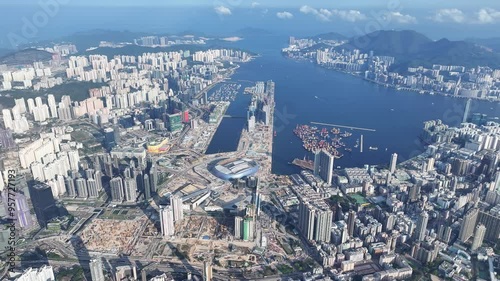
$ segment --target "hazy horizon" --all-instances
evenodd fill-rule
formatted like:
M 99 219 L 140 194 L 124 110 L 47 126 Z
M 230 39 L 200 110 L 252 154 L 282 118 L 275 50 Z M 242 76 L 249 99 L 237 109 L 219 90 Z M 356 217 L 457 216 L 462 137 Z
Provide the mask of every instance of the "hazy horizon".
M 329 4 L 324 1 L 310 1 L 306 6 L 298 1 L 292 1 L 282 7 L 276 7 L 278 1 L 263 1 L 257 2 L 233 0 L 229 1 L 215 1 L 210 4 L 196 6 L 201 1 L 188 1 L 182 4 L 169 2 L 162 5 L 157 1 L 147 1 L 139 6 L 130 6 L 132 1 L 121 2 L 113 6 L 111 1 L 91 1 L 85 2 L 73 0 L 49 0 L 40 2 L 29 0 L 17 4 L 13 1 L 2 2 L 1 6 L 8 12 L 0 20 L 0 48 L 12 48 L 12 37 L 20 38 L 27 42 L 55 39 L 78 32 L 97 29 L 114 30 L 127 30 L 135 32 L 160 33 L 178 33 L 188 30 L 216 36 L 232 36 L 235 31 L 248 27 L 265 29 L 281 35 L 292 35 L 301 36 L 327 32 L 336 32 L 349 36 L 362 35 L 374 30 L 403 29 L 416 30 L 435 40 L 442 38 L 457 40 L 472 37 L 482 38 L 495 37 L 500 18 L 500 9 L 495 8 L 500 4 L 489 1 L 474 2 L 476 8 L 468 9 L 469 1 L 444 1 L 438 4 L 412 3 L 408 1 L 375 1 L 368 5 L 362 6 L 359 0 L 341 4 Z M 29 24 L 35 29 L 26 31 Z

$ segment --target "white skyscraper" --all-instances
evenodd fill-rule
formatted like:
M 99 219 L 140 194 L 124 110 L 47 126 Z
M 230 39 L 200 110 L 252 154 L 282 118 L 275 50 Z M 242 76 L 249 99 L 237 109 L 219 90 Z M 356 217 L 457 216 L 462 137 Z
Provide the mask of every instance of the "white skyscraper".
M 71 170 L 78 170 L 79 168 L 79 163 L 80 159 L 79 156 L 78 151 L 74 150 L 75 151 L 69 151 L 68 154 L 69 161 Z
M 3 109 L 2 111 L 3 121 L 4 119 L 4 124 L 5 128 L 9 129 L 13 129 L 13 121 L 11 113 L 12 112 L 8 109 Z
M 35 103 L 33 99 L 31 98 L 30 97 L 27 101 L 28 109 L 28 111 L 31 115 L 33 112 L 34 107 L 35 109 Z
M 170 197 L 170 203 L 173 209 L 174 215 L 174 220 L 175 222 L 183 220 L 183 205 L 182 198 L 178 196 L 175 195 Z
M 414 234 L 414 239 L 417 241 L 423 241 L 425 237 L 426 233 L 429 216 L 427 212 L 423 211 L 421 212 L 419 216 L 417 222 L 416 228 Z
M 137 198 L 137 187 L 136 180 L 132 178 L 127 178 L 123 180 L 125 195 L 125 200 L 128 202 L 135 202 L 135 201 Z
M 472 244 L 471 249 L 473 251 L 477 250 L 478 248 L 482 246 L 484 238 L 486 231 L 486 227 L 482 224 L 478 224 L 475 230 Z
M 42 107 L 43 103 L 42 99 L 40 98 L 42 97 L 36 97 L 35 100 L 36 107 Z
M 171 206 L 165 206 L 161 208 L 160 212 L 161 228 L 162 236 L 165 237 L 169 237 L 173 236 L 175 232 L 174 225 L 174 216 L 173 211 Z
M 395 173 L 396 169 L 398 155 L 395 153 L 394 152 L 391 156 L 390 167 L 390 173 L 393 174 Z
M 26 113 L 27 109 L 26 111 L 26 104 L 24 98 L 19 98 L 21 99 L 15 99 L 15 105 L 18 106 L 19 110 L 21 114 Z
M 52 94 L 49 94 L 48 97 L 48 105 L 50 112 L 50 117 L 55 118 L 59 117 L 58 116 L 57 109 L 57 104 L 55 98 Z
M 328 185 L 331 185 L 333 173 L 334 163 L 334 156 L 330 153 L 328 151 L 321 149 L 323 150 L 317 151 L 315 154 L 314 167 L 314 173 L 316 176 L 320 176 Z

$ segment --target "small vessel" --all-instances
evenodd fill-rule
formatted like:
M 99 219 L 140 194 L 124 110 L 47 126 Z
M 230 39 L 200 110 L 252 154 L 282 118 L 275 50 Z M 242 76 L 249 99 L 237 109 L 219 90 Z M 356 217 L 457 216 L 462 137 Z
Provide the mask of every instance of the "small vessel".
M 394 109 L 391 109 L 391 111 L 394 111 Z
M 350 148 L 345 148 L 345 151 L 352 152 L 352 149 Z
M 318 96 L 315 96 L 316 99 L 318 99 Z
M 277 132 L 275 130 L 274 132 L 274 137 L 278 136 L 277 135 Z
M 374 147 L 370 146 L 369 148 L 370 150 L 374 150 L 374 151 L 378 150 L 378 147 Z

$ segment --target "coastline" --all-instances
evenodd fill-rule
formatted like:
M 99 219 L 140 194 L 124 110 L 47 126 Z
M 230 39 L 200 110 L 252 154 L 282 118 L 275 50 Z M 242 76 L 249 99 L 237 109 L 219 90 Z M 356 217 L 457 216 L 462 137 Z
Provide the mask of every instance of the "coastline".
M 361 79 L 377 85 L 382 86 L 393 89 L 399 92 L 414 92 L 418 94 L 424 95 L 438 95 L 453 98 L 466 99 L 470 99 L 490 102 L 495 103 L 500 103 L 500 100 L 497 100 L 489 98 L 470 97 L 453 95 L 452 94 L 429 90 L 419 89 L 415 89 L 397 85 L 383 83 L 375 80 L 366 78 L 355 72 L 351 72 L 342 70 L 337 68 L 324 66 L 316 63 L 310 59 L 299 59 L 291 58 L 287 56 L 284 56 L 285 58 L 293 60 L 298 62 L 302 62 L 306 61 L 324 69 L 330 70 L 341 73 L 347 74 Z

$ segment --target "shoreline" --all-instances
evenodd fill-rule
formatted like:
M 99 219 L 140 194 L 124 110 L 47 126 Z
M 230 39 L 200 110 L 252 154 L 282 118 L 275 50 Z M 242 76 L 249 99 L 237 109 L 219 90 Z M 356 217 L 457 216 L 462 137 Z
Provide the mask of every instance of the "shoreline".
M 415 89 L 391 84 L 387 84 L 370 79 L 364 77 L 355 72 L 344 71 L 340 69 L 325 66 L 315 63 L 309 59 L 297 59 L 284 56 L 285 58 L 293 60 L 299 62 L 304 62 L 306 61 L 310 63 L 323 69 L 334 71 L 340 73 L 347 74 L 351 76 L 356 77 L 362 80 L 367 81 L 373 84 L 393 89 L 399 92 L 414 92 L 421 95 L 429 95 L 431 96 L 436 95 L 453 98 L 464 99 L 470 99 L 489 102 L 494 103 L 500 103 L 500 99 L 482 98 L 475 97 L 457 96 L 451 94 L 435 91 L 420 89 Z M 431 94 L 432 91 L 435 94 Z

